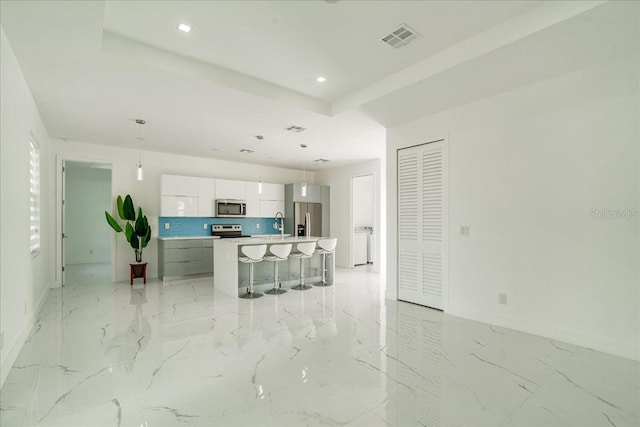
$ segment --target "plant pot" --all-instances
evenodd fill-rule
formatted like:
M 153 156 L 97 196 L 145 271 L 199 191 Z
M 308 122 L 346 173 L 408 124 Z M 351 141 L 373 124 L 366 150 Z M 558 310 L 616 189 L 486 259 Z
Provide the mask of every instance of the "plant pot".
M 135 278 L 143 278 L 143 283 L 147 284 L 146 283 L 146 278 L 147 264 L 146 262 L 144 263 L 140 263 L 130 264 L 130 285 L 132 285 Z

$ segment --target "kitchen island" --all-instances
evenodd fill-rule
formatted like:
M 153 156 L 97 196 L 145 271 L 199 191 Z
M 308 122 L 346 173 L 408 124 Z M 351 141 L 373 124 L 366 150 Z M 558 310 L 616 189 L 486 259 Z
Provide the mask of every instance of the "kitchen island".
M 278 234 L 261 237 L 241 238 L 227 238 L 214 241 L 214 288 L 236 298 L 242 293 L 243 289 L 248 286 L 249 268 L 247 264 L 239 263 L 238 258 L 241 246 L 250 245 L 259 245 L 263 244 L 269 245 L 291 243 L 294 252 L 297 243 L 319 240 L 323 237 L 282 237 Z M 263 261 L 254 265 L 254 289 L 261 292 L 273 288 L 274 262 Z M 282 288 L 288 290 L 291 286 L 299 283 L 299 259 L 289 258 L 290 259 L 279 263 L 279 271 Z M 310 284 L 320 282 L 322 277 L 321 266 L 321 258 L 320 254 L 314 254 L 311 258 L 304 261 L 305 274 L 305 283 Z M 327 281 L 334 282 L 334 256 L 327 256 Z

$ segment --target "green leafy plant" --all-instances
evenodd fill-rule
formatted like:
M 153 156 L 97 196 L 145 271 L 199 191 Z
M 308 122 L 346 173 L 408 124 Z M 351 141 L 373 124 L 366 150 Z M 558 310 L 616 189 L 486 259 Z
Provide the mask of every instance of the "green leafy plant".
M 117 222 L 109 212 L 105 211 L 107 223 L 118 233 L 123 232 L 127 241 L 135 251 L 136 262 L 142 262 L 142 255 L 143 249 L 147 246 L 151 236 L 151 228 L 148 223 L 147 217 L 143 213 L 142 209 L 138 208 L 137 213 L 130 195 L 126 195 L 124 201 L 121 196 L 117 196 L 117 203 L 118 215 L 122 221 L 126 221 L 124 228 Z

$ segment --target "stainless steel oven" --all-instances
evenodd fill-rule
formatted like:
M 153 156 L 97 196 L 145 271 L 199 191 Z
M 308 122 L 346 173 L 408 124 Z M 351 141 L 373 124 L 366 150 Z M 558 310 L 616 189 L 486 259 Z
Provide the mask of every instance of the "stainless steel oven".
M 246 201 L 242 200 L 218 199 L 216 201 L 216 217 L 246 217 Z

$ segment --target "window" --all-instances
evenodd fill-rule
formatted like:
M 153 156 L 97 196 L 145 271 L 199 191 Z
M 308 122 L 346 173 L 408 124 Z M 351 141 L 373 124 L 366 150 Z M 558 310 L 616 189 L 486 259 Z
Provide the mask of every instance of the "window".
M 40 168 L 39 149 L 33 138 L 30 141 L 30 223 L 30 250 L 32 254 L 36 253 L 40 247 Z

